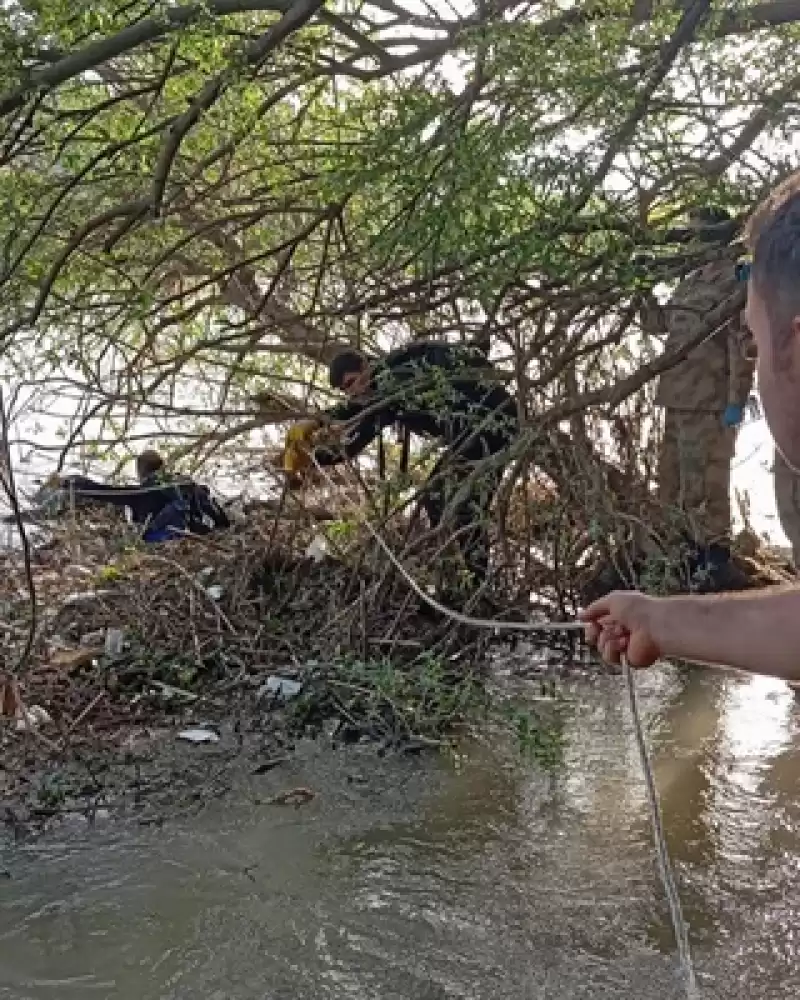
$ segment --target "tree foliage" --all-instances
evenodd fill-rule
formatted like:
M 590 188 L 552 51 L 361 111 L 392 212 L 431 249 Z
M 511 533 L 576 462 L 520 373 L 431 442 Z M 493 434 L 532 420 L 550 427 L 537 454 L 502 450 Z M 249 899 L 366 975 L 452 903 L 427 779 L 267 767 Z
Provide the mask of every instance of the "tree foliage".
M 96 421 L 106 444 L 125 439 L 136 420 L 151 419 L 200 452 L 325 400 L 318 368 L 343 341 L 379 350 L 413 336 L 444 336 L 489 342 L 495 359 L 514 379 L 528 416 L 540 428 L 571 419 L 573 436 L 602 449 L 603 434 L 646 413 L 641 389 L 658 369 L 660 342 L 641 320 L 654 292 L 718 249 L 689 239 L 682 222 L 687 207 L 713 201 L 740 215 L 792 164 L 796 110 L 794 60 L 800 2 L 787 0 L 751 5 L 691 0 L 682 8 L 646 0 L 572 3 L 495 0 L 293 0 L 100 0 L 77 8 L 64 0 L 8 0 L 0 14 L 0 330 L 7 369 L 38 406 L 58 392 Z M 76 427 L 71 443 L 92 436 Z

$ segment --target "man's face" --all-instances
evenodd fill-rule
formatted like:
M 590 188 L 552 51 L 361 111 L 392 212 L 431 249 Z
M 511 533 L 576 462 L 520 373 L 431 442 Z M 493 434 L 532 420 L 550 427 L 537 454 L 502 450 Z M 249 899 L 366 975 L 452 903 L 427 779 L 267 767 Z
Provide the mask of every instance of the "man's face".
M 369 366 L 365 363 L 359 371 L 348 372 L 343 376 L 342 383 L 342 389 L 347 396 L 351 398 L 364 395 L 369 385 L 370 375 Z
M 774 330 L 769 311 L 762 296 L 751 280 L 748 287 L 748 298 L 746 310 L 746 321 L 755 341 L 758 361 L 758 386 L 767 422 L 777 447 L 791 466 L 800 472 L 800 315 L 789 320 L 790 330 Z M 776 340 L 783 346 L 776 352 L 775 345 Z

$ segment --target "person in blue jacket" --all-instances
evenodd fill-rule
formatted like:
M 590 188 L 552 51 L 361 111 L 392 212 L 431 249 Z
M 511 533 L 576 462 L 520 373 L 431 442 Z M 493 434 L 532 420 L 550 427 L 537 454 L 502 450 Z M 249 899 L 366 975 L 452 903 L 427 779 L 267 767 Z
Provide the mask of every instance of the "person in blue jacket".
M 166 473 L 164 461 L 158 451 L 146 450 L 136 458 L 138 485 L 118 486 L 104 484 L 83 476 L 67 476 L 59 479 L 59 484 L 78 505 L 106 505 L 130 509 L 132 521 L 143 528 L 142 538 L 146 542 L 160 542 L 181 537 L 187 533 L 204 534 L 230 527 L 230 521 L 222 507 L 212 498 L 208 487 L 196 484 L 190 480 L 170 476 Z

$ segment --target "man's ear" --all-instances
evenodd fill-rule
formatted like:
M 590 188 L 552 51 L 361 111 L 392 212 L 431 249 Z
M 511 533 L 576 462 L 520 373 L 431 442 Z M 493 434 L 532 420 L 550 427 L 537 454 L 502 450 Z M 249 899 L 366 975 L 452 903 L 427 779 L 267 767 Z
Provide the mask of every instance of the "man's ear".
M 792 320 L 791 326 L 794 345 L 800 344 L 800 315 L 795 315 Z
M 359 393 L 364 392 L 369 386 L 371 375 L 371 369 L 366 363 L 359 373 L 356 382 L 356 388 Z

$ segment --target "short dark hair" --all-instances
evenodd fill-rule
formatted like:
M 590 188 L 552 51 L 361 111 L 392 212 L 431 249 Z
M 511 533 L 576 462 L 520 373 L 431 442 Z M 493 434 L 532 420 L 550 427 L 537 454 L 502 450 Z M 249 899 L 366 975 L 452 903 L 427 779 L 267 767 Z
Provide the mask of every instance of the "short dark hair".
M 366 357 L 360 352 L 354 349 L 344 349 L 334 356 L 329 365 L 329 379 L 331 387 L 335 389 L 342 389 L 345 376 L 351 373 L 360 373 L 367 363 Z
M 164 461 L 161 455 L 155 450 L 150 449 L 142 452 L 136 459 L 136 469 L 139 480 L 142 481 L 160 471 L 164 468 Z
M 752 256 L 751 280 L 764 301 L 778 338 L 775 346 L 779 347 L 789 340 L 791 318 L 800 313 L 800 170 L 789 177 L 770 194 L 755 211 L 748 222 L 746 237 Z

